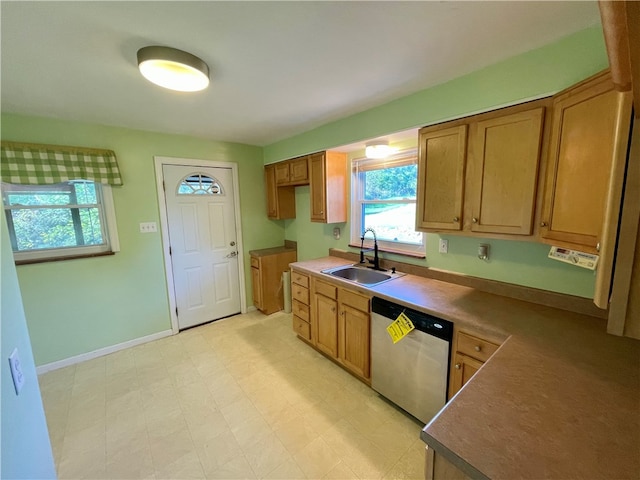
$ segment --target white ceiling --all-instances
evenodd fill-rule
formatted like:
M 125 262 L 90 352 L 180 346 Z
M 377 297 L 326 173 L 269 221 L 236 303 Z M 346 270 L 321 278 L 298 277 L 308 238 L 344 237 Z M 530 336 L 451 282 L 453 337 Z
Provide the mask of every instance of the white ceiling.
M 212 2 L 113 2 L 1 1 L 1 106 L 3 111 L 208 138 L 263 146 L 434 85 L 554 41 L 600 21 L 597 2 L 421 2 L 382 1 Z M 200 93 L 174 93 L 149 83 L 137 72 L 136 51 L 147 45 L 166 45 L 191 52 L 210 64 L 212 85 Z

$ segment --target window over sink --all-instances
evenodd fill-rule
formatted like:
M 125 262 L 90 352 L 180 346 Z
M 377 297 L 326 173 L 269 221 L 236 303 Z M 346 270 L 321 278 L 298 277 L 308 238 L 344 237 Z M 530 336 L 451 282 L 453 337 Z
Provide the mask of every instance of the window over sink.
M 360 246 L 362 233 L 367 228 L 372 228 L 376 233 L 379 249 L 414 255 L 424 255 L 425 249 L 424 234 L 415 230 L 417 178 L 417 149 L 411 149 L 402 151 L 385 159 L 374 159 L 362 158 L 352 160 L 352 193 L 351 232 L 350 241 L 352 245 Z M 368 236 L 365 242 L 370 241 Z

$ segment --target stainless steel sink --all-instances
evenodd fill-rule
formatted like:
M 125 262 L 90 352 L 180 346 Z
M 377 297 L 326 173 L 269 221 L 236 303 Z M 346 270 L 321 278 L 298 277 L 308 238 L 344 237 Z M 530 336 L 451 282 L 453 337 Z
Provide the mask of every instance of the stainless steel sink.
M 385 272 L 373 270 L 363 266 L 346 265 L 325 270 L 322 270 L 322 273 L 337 277 L 365 286 L 373 286 L 399 277 L 405 274 L 393 272 Z

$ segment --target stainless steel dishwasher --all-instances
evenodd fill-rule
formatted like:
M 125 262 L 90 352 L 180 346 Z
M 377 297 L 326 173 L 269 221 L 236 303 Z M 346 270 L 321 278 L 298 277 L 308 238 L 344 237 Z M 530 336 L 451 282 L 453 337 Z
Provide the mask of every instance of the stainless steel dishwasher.
M 371 335 L 371 380 L 373 389 L 424 423 L 428 423 L 446 403 L 450 354 L 453 326 L 450 322 L 388 301 L 375 296 L 372 300 Z M 387 331 L 387 326 L 393 322 L 402 311 L 410 318 L 415 327 L 408 335 L 394 345 Z

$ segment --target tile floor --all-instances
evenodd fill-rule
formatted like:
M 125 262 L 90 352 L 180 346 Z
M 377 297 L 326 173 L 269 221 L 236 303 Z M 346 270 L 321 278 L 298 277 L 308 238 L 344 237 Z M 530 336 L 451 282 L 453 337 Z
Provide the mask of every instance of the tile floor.
M 160 479 L 210 478 L 215 479 L 326 479 L 423 478 L 424 445 L 418 437 L 422 425 L 386 402 L 370 389 L 296 338 L 291 329 L 291 314 L 278 313 L 267 317 L 256 311 L 182 332 L 173 336 L 44 374 L 39 379 L 59 478 Z

